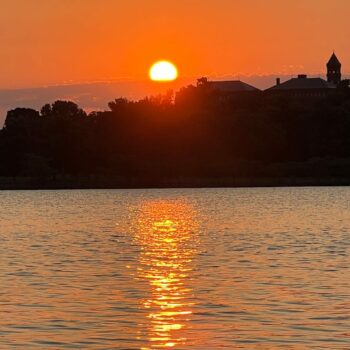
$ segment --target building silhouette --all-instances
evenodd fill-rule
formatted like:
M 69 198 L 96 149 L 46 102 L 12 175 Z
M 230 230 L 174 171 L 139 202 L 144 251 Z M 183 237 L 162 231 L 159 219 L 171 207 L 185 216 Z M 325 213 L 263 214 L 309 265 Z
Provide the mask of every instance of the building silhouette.
M 299 74 L 297 78 L 293 78 L 281 83 L 278 77 L 274 86 L 265 90 L 266 93 L 279 94 L 279 93 L 286 94 L 293 96 L 311 97 L 324 96 L 335 92 L 338 87 L 343 83 L 348 85 L 348 81 L 341 81 L 341 64 L 334 51 L 326 65 L 327 69 L 327 80 L 320 78 L 310 78 L 305 74 Z
M 299 74 L 296 78 L 292 78 L 284 82 L 279 78 L 276 79 L 276 84 L 273 86 L 263 91 L 264 94 L 280 94 L 292 96 L 309 97 L 323 97 L 336 92 L 338 87 L 349 87 L 349 80 L 342 80 L 341 68 L 341 64 L 334 51 L 326 65 L 327 69 L 327 80 L 319 77 L 309 77 L 305 74 Z M 209 81 L 205 78 L 201 79 L 199 79 L 200 83 L 204 83 L 223 94 L 230 95 L 244 92 L 247 93 L 258 93 L 260 90 L 239 80 L 225 81 Z
M 272 87 L 265 90 L 266 93 L 279 94 L 279 93 L 286 94 L 293 96 L 324 96 L 336 90 L 337 85 L 336 85 L 321 78 L 309 78 L 306 74 L 301 74 L 296 77 L 281 83 L 278 77 L 276 80 L 276 85 Z
M 216 81 L 208 82 L 209 86 L 211 86 L 213 89 L 218 90 L 225 93 L 225 92 L 229 93 L 242 92 L 256 92 L 261 91 L 261 90 L 251 85 L 246 83 L 239 80 L 232 80 L 230 81 Z
M 340 84 L 341 80 L 341 64 L 334 52 L 333 53 L 327 64 L 327 80 L 328 82 L 333 84 L 336 85 Z
M 255 92 L 253 93 L 261 92 L 261 90 L 255 87 L 240 80 L 218 81 L 209 81 L 206 77 L 202 77 L 197 80 L 197 87 L 201 87 L 205 86 L 207 88 L 214 90 L 219 93 L 223 95 L 227 95 L 241 93 L 250 93 Z

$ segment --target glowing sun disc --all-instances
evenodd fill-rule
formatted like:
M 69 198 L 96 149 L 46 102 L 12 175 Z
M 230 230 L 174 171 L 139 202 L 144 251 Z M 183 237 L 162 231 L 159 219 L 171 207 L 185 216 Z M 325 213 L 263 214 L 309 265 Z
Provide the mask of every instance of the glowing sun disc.
M 151 80 L 156 81 L 171 81 L 176 80 L 178 76 L 178 72 L 176 66 L 172 63 L 168 61 L 160 61 L 153 64 L 154 65 L 150 68 L 149 75 Z

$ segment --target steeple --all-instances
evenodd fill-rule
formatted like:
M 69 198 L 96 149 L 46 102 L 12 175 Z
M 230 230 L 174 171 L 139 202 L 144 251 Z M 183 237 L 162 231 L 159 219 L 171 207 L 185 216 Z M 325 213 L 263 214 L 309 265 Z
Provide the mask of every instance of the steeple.
M 333 53 L 327 64 L 327 78 L 328 82 L 337 85 L 341 82 L 341 64 L 334 52 Z

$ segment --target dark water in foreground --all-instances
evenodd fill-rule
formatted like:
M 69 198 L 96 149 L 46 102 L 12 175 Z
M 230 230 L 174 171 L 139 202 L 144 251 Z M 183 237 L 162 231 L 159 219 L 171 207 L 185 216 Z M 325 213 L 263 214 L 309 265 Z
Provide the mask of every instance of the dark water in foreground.
M 132 190 L 96 191 L 28 191 L 0 192 L 0 311 L 0 349 L 207 349 L 350 349 L 350 188 L 282 188 L 276 189 Z

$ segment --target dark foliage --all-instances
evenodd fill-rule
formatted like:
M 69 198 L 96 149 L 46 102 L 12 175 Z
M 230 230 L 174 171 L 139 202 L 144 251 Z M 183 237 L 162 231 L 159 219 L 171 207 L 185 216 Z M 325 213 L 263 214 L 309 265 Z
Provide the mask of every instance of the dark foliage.
M 255 93 L 239 93 L 228 95 L 209 89 L 205 83 L 181 89 L 175 96 L 171 93 L 134 102 L 119 98 L 109 104 L 110 111 L 94 112 L 88 115 L 73 102 L 58 101 L 51 105 L 45 105 L 40 112 L 30 109 L 18 108 L 8 112 L 5 125 L 0 134 L 0 176 L 36 176 L 54 178 L 58 176 L 91 176 L 116 177 L 144 182 L 150 179 L 153 183 L 168 178 L 238 178 L 320 176 L 350 176 L 350 95 L 348 89 L 340 89 L 337 93 L 321 98 L 296 98 L 289 96 L 277 96 Z

